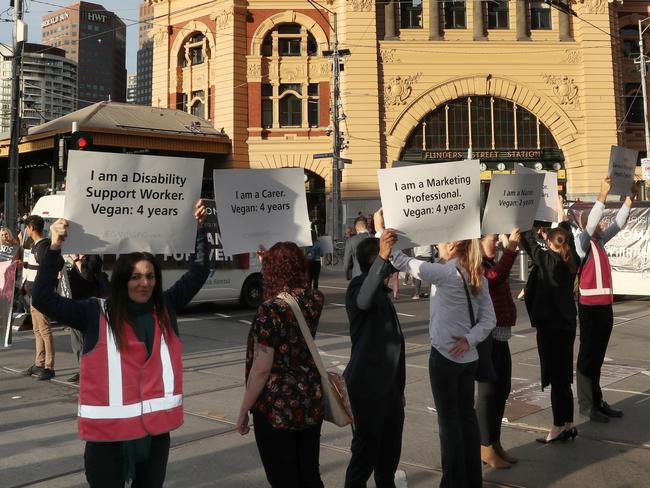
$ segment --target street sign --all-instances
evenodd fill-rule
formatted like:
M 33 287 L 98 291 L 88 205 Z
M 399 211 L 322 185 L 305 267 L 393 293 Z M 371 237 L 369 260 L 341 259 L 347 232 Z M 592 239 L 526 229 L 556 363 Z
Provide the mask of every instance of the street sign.
M 335 154 L 331 153 L 317 153 L 313 155 L 314 160 L 315 159 L 320 159 L 333 158 Z
M 642 158 L 641 161 L 642 175 L 642 179 L 646 181 L 650 181 L 650 158 Z
M 351 164 L 352 162 L 352 160 L 347 158 L 339 158 L 339 161 L 342 163 L 347 164 Z

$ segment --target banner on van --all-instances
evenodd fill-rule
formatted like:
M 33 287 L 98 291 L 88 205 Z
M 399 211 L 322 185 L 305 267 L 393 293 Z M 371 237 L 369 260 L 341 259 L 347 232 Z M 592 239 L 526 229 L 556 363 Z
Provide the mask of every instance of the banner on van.
M 228 169 L 214 170 L 214 180 L 215 198 L 224 252 L 228 254 L 233 254 L 258 251 L 260 244 L 267 248 L 281 241 L 293 241 L 299 246 L 312 246 L 304 179 L 304 170 L 300 168 L 281 168 L 279 169 Z
M 203 173 L 203 160 L 197 159 L 127 154 L 75 151 L 70 151 L 68 158 L 67 185 L 64 214 L 69 223 L 69 235 L 63 246 L 63 252 L 70 254 L 92 254 L 113 253 L 118 254 L 145 250 L 154 253 L 174 253 L 191 252 L 195 249 L 196 223 L 194 216 L 195 205 L 200 196 Z

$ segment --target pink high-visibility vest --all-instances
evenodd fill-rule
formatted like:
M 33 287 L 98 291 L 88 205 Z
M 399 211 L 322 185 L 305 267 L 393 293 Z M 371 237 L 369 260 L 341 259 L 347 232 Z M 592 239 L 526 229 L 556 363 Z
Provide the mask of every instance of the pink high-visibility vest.
M 584 305 L 605 305 L 613 303 L 612 279 L 611 268 L 608 257 L 604 249 L 594 239 L 590 239 L 591 251 L 581 270 L 579 284 L 579 302 Z
M 122 350 L 118 350 L 106 314 L 104 302 L 102 300 L 98 342 L 92 350 L 80 358 L 80 386 L 78 410 L 78 431 L 81 439 L 91 441 L 121 441 L 137 439 L 145 436 L 162 434 L 180 427 L 183 422 L 182 381 L 182 345 L 175 333 L 170 332 L 166 340 L 162 333 L 157 315 L 154 311 L 155 323 L 155 333 L 151 354 L 148 358 L 145 344 L 139 340 L 131 326 L 125 327 L 126 341 Z

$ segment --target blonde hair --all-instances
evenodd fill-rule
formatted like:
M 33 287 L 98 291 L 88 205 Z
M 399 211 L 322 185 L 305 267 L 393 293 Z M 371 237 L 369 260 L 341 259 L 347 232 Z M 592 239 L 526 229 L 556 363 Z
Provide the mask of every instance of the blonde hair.
M 479 239 L 472 239 L 453 242 L 460 265 L 467 272 L 469 279 L 469 287 L 473 295 L 478 295 L 482 287 L 482 280 L 484 272 L 482 264 L 483 259 L 481 247 Z

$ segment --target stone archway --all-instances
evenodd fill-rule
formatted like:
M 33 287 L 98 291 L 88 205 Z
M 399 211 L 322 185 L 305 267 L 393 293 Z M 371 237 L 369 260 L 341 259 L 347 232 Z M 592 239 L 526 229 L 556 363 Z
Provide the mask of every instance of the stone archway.
M 497 77 L 488 74 L 460 77 L 448 80 L 433 87 L 420 95 L 397 116 L 387 132 L 388 152 L 388 162 L 398 159 L 410 134 L 425 116 L 446 102 L 459 98 L 470 96 L 492 96 L 512 101 L 536 115 L 539 119 L 550 131 L 559 146 L 563 148 L 571 145 L 576 139 L 578 130 L 561 106 L 549 98 L 522 84 L 504 77 Z
M 170 57 L 170 69 L 173 73 L 178 67 L 178 54 L 186 40 L 195 32 L 198 32 L 202 34 L 206 37 L 208 45 L 213 55 L 216 48 L 214 33 L 205 23 L 199 21 L 193 20 L 182 27 L 182 35 L 177 35 L 172 45 L 168 54 Z
M 284 23 L 297 23 L 305 27 L 314 37 L 318 43 L 320 52 L 329 48 L 329 42 L 326 33 L 316 20 L 302 13 L 289 10 L 271 16 L 264 20 L 258 27 L 252 37 L 250 54 L 258 57 L 261 53 L 261 48 L 264 38 L 269 31 L 273 29 L 276 25 Z

